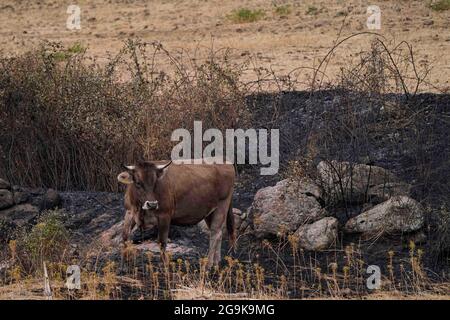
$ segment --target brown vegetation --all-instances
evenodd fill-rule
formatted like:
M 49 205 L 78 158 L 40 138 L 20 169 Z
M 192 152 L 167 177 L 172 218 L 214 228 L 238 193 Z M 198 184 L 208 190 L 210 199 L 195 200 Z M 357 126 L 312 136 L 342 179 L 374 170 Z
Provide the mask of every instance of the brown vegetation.
M 133 160 L 124 158 L 128 154 L 153 158 L 167 158 L 171 148 L 167 143 L 172 130 L 179 127 L 190 128 L 196 119 L 202 119 L 207 126 L 221 129 L 247 126 L 251 123 L 277 126 L 283 106 L 276 102 L 263 115 L 260 106 L 248 102 L 246 95 L 260 93 L 269 88 L 278 88 L 280 96 L 297 85 L 297 77 L 278 77 L 271 70 L 257 69 L 258 81 L 247 83 L 240 82 L 240 75 L 249 69 L 242 65 L 233 65 L 221 51 L 211 53 L 210 59 L 204 64 L 175 59 L 158 43 L 147 44 L 129 41 L 117 57 L 104 67 L 92 63 L 79 48 L 66 48 L 53 44 L 48 44 L 23 56 L 2 59 L 1 136 L 2 159 L 0 173 L 16 184 L 53 187 L 64 189 L 116 190 L 115 177 L 121 163 Z M 448 180 L 443 179 L 448 172 L 448 164 L 440 158 L 427 156 L 427 148 L 439 147 L 438 135 L 427 126 L 432 120 L 441 128 L 445 128 L 440 111 L 420 103 L 420 86 L 426 79 L 428 68 L 415 65 L 413 52 L 409 46 L 390 48 L 379 38 L 362 58 L 360 63 L 345 70 L 337 82 L 325 81 L 327 59 L 315 70 L 310 85 L 309 102 L 324 125 L 319 129 L 311 125 L 305 154 L 296 154 L 285 173 L 294 178 L 308 175 L 310 165 L 318 158 L 336 159 L 353 162 L 370 161 L 375 154 L 371 147 L 380 143 L 389 147 L 401 145 L 407 156 L 399 171 L 416 178 L 417 195 L 430 209 L 429 234 L 436 234 L 428 248 L 437 248 L 436 252 L 417 247 L 413 241 L 409 245 L 409 257 L 396 260 L 397 252 L 391 249 L 384 256 L 382 291 L 395 295 L 427 295 L 448 297 L 445 285 L 439 285 L 447 276 L 429 272 L 430 261 L 448 260 Z M 82 249 L 83 289 L 74 296 L 87 299 L 114 298 L 265 298 L 370 297 L 365 284 L 368 248 L 360 243 L 341 244 L 333 253 L 335 259 L 321 258 L 322 253 L 304 252 L 290 236 L 281 234 L 275 242 L 264 241 L 258 247 L 265 261 L 271 261 L 275 268 L 266 271 L 263 263 L 256 261 L 250 262 L 228 257 L 224 266 L 210 271 L 205 268 L 207 261 L 171 260 L 168 266 L 160 264 L 158 259 L 138 252 L 129 244 L 123 247 L 121 261 L 105 261 L 101 259 L 102 246 Z M 42 275 L 42 261 L 47 260 L 55 298 L 75 297 L 62 286 L 67 265 L 65 240 L 67 235 L 62 225 L 50 219 L 37 224 L 27 238 L 20 237 L 10 243 L 5 259 L 13 262 L 1 277 L 6 289 L 21 285 L 24 291 L 34 283 L 23 279 Z M 334 90 L 341 100 L 324 111 L 319 104 L 323 89 Z M 154 55 L 164 55 L 174 68 L 173 76 L 160 72 L 152 62 Z M 54 251 L 49 252 L 48 233 L 62 237 Z M 292 150 L 299 150 L 295 140 L 291 144 Z M 331 58 L 336 47 L 326 56 Z

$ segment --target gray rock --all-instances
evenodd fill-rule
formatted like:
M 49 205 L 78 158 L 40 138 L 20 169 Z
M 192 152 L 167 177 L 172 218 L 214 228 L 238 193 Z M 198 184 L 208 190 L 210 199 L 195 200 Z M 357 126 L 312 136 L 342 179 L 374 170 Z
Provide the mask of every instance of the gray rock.
M 306 195 L 315 197 L 317 199 L 321 199 L 323 196 L 323 191 L 321 187 L 315 182 L 311 179 L 306 177 L 302 177 L 301 179 L 295 180 L 289 180 L 290 186 L 295 192 L 304 194 Z
M 4 189 L 0 189 L 0 210 L 3 209 L 13 206 L 14 204 L 13 194 L 8 190 Z
M 352 164 L 348 162 L 339 162 L 334 160 L 332 161 L 321 161 L 317 167 L 320 183 L 322 186 L 329 202 L 334 203 L 344 202 L 355 203 L 364 203 L 368 198 L 368 192 L 371 187 L 400 182 L 394 174 L 383 168 L 376 166 L 361 164 Z
M 392 197 L 392 198 L 349 220 L 346 224 L 344 230 L 348 233 L 362 233 L 369 236 L 396 233 L 415 231 L 421 229 L 424 223 L 424 210 L 421 204 L 416 201 L 415 200 L 405 196 Z
M 100 234 L 100 238 L 101 242 L 105 247 L 118 246 L 122 241 L 122 233 L 124 221 L 120 221 L 114 225 L 110 228 Z
M 17 226 L 23 226 L 31 222 L 31 220 L 35 219 L 39 213 L 39 208 L 30 204 L 20 204 L 1 211 L 0 216 L 4 219 L 13 223 Z
M 337 238 L 338 234 L 338 220 L 333 217 L 326 217 L 311 224 L 307 224 L 300 227 L 294 234 L 294 235 L 298 240 L 299 247 L 312 251 L 323 250 L 328 248 L 332 246 L 335 242 Z
M 13 192 L 14 203 L 17 204 L 21 204 L 26 202 L 29 200 L 30 196 L 27 192 L 21 191 L 15 191 L 17 192 Z
M 45 194 L 42 203 L 42 208 L 43 210 L 48 209 L 53 209 L 60 206 L 61 204 L 61 198 L 57 191 L 56 191 L 52 189 L 48 189 Z
M 10 189 L 11 187 L 10 183 L 5 180 L 0 178 L 0 189 Z
M 370 187 L 368 191 L 368 196 L 371 200 L 371 202 L 378 203 L 385 201 L 395 196 L 410 196 L 411 185 L 405 183 L 399 182 L 390 182 L 378 185 Z
M 279 182 L 274 186 L 261 189 L 256 193 L 251 209 L 253 223 L 254 235 L 261 238 L 268 236 L 294 232 L 303 224 L 316 221 L 326 216 L 327 212 L 321 206 L 314 196 L 309 193 L 304 192 L 306 188 L 301 188 L 297 185 L 286 179 Z

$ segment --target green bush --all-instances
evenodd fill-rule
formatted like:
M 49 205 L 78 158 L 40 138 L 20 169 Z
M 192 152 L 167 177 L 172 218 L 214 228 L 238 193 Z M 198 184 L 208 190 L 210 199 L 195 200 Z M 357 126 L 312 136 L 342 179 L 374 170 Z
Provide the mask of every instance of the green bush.
M 228 14 L 228 18 L 232 21 L 236 23 L 248 23 L 257 21 L 261 19 L 265 16 L 265 12 L 264 11 L 260 9 L 256 10 L 252 10 L 247 8 L 241 8 L 237 10 L 233 10 L 229 16 Z
M 24 229 L 22 234 L 17 240 L 17 255 L 24 270 L 31 272 L 41 272 L 44 260 L 48 264 L 55 263 L 60 263 L 67 262 L 69 258 L 70 246 L 70 233 L 65 226 L 66 214 L 64 210 L 57 209 L 45 211 L 41 214 L 36 224 L 28 231 Z

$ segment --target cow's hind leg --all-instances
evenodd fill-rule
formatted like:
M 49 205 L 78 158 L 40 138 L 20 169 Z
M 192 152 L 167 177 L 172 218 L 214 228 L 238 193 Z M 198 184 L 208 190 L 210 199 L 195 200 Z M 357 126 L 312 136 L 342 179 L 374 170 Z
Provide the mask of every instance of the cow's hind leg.
M 210 230 L 210 240 L 208 256 L 208 268 L 211 268 L 213 266 L 218 266 L 221 260 L 221 249 L 223 229 L 224 225 L 226 221 L 226 217 L 228 209 L 227 201 L 224 200 L 219 202 L 219 204 L 217 208 L 214 212 L 210 214 L 206 220 Z

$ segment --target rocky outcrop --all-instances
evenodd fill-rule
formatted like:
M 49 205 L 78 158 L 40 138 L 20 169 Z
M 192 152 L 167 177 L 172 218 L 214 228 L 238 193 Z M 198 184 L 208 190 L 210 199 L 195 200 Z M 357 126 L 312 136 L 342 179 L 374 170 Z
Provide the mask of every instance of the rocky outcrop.
M 349 220 L 346 224 L 344 230 L 348 233 L 361 233 L 365 235 L 375 235 L 379 236 L 383 234 L 410 232 L 421 229 L 424 223 L 424 208 L 415 200 L 405 196 L 396 196 L 368 210 Z
M 30 200 L 30 196 L 29 193 L 22 191 L 15 191 L 13 192 L 14 202 L 16 204 L 21 204 L 26 202 Z
M 260 238 L 276 235 L 282 233 L 291 233 L 297 230 L 301 225 L 314 222 L 326 216 L 327 212 L 322 208 L 315 195 L 319 195 L 319 188 L 312 182 L 305 179 L 304 183 L 298 182 L 293 183 L 287 179 L 279 182 L 274 186 L 261 189 L 256 193 L 251 209 L 254 235 Z
M 304 225 L 299 228 L 294 234 L 295 237 L 298 241 L 299 247 L 310 251 L 323 250 L 331 247 L 335 242 L 337 238 L 338 234 L 338 220 L 333 217 L 326 217 L 313 223 Z
M 0 211 L 0 219 L 3 219 L 19 227 L 25 226 L 30 223 L 37 217 L 40 211 L 38 207 L 28 203 L 20 204 Z
M 372 199 L 374 201 L 381 201 L 386 200 L 393 196 L 409 195 L 410 186 L 400 182 L 398 178 L 391 172 L 383 168 L 377 166 L 361 164 L 354 164 L 347 162 L 334 161 L 321 161 L 317 167 L 317 171 L 321 185 L 322 185 L 327 196 L 327 200 L 331 203 L 345 202 L 350 203 L 363 203 Z
M 388 183 L 376 185 L 369 188 L 368 191 L 368 198 L 371 202 L 375 203 L 379 203 L 387 200 L 392 197 L 399 196 L 409 196 L 411 189 L 411 185 L 401 182 L 388 182 Z
M 12 228 L 27 226 L 31 226 L 42 210 L 52 209 L 61 205 L 61 198 L 58 192 L 52 190 L 25 188 L 16 186 L 12 186 L 4 180 L 0 178 L 0 221 L 4 224 L 6 224 Z M 6 235 L 0 235 L 0 238 L 7 239 Z

